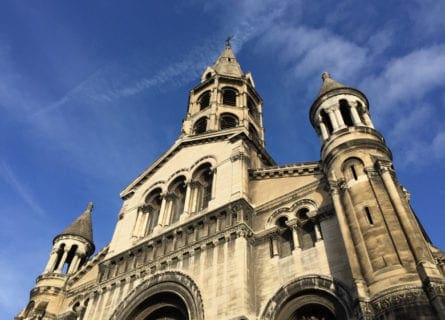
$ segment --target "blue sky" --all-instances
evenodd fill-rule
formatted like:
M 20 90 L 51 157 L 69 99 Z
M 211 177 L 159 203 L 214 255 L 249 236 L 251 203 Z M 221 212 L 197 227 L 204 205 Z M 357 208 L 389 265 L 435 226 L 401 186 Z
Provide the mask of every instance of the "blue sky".
M 439 1 L 200 1 L 15 1 L 3 0 L 0 13 L 0 211 L 2 220 L 0 232 L 0 313 L 1 319 L 10 319 L 27 303 L 29 291 L 46 264 L 53 238 L 81 213 L 89 201 L 94 201 L 93 223 L 96 247 L 101 248 L 110 240 L 121 203 L 119 192 L 175 141 L 179 134 L 181 123 L 186 111 L 188 92 L 198 81 L 206 66 L 212 64 L 222 50 L 226 36 L 234 34 L 233 47 L 244 71 L 251 71 L 258 90 L 265 102 L 264 113 L 267 149 L 279 164 L 319 160 L 320 143 L 308 120 L 308 110 L 321 85 L 321 73 L 328 70 L 335 79 L 363 91 L 370 101 L 371 115 L 377 129 L 383 133 L 394 155 L 394 162 L 400 182 L 412 193 L 412 205 L 435 244 L 445 248 L 443 199 L 445 192 L 445 1 Z

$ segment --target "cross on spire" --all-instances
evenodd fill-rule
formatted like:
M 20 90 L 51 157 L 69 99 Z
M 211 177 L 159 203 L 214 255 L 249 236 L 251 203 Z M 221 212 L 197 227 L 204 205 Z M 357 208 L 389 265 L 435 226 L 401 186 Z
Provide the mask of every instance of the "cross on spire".
M 226 46 L 231 47 L 230 41 L 235 37 L 232 35 L 231 35 L 227 37 L 225 43 L 226 41 Z

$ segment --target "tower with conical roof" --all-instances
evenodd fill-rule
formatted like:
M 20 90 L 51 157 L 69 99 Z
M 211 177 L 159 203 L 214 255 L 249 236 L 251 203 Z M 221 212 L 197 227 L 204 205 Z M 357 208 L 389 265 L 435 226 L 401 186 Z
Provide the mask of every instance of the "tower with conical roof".
M 225 320 L 380 319 L 445 319 L 445 254 L 431 244 L 410 206 L 406 190 L 401 187 L 391 163 L 391 153 L 382 136 L 372 125 L 367 97 L 360 91 L 336 81 L 324 72 L 322 87 L 310 110 L 310 120 L 321 140 L 321 160 L 277 165 L 265 149 L 263 121 L 263 102 L 257 91 L 251 74 L 242 71 L 229 41 L 214 64 L 205 69 L 198 84 L 191 90 L 182 130 L 175 143 L 121 192 L 122 203 L 111 242 L 90 259 L 94 248 L 91 227 L 91 204 L 80 217 L 54 239 L 53 250 L 46 268 L 32 291 L 29 304 L 15 319 L 104 320 Z
M 405 190 L 398 181 L 392 162 L 392 155 L 381 134 L 375 130 L 370 118 L 368 100 L 362 92 L 337 82 L 327 73 L 322 74 L 323 83 L 320 91 L 310 110 L 310 120 L 322 140 L 321 163 L 329 184 L 332 202 L 346 250 L 362 318 L 372 319 L 376 312 L 379 316 L 397 319 L 409 318 L 416 314 L 415 319 L 425 319 L 436 313 L 440 319 L 445 319 L 445 299 L 435 290 L 443 285 L 443 271 L 437 265 L 430 243 L 409 204 L 409 198 Z M 385 306 L 384 292 L 395 292 L 393 302 L 397 307 Z M 422 296 L 426 301 L 412 299 L 415 295 Z M 368 304 L 373 298 L 375 301 L 373 310 Z

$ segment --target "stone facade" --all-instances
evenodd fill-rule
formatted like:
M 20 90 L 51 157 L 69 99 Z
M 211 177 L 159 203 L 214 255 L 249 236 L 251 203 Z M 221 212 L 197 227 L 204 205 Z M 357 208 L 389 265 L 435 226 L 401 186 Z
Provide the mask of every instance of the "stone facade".
M 28 304 L 15 319 L 137 320 L 172 319 L 265 319 L 445 319 L 445 256 L 431 244 L 410 206 L 407 192 L 399 183 L 391 163 L 391 153 L 381 135 L 373 126 L 366 97 L 359 91 L 335 81 L 327 73 L 323 74 L 323 85 L 310 110 L 310 120 L 322 143 L 321 160 L 316 162 L 277 165 L 264 148 L 264 131 L 262 121 L 262 100 L 256 91 L 252 75 L 243 73 L 228 43 L 216 63 L 204 71 L 200 83 L 190 92 L 189 109 L 177 142 L 120 193 L 123 203 L 112 240 L 92 257 L 91 206 L 70 226 L 54 239 L 54 247 L 47 266 L 32 290 Z

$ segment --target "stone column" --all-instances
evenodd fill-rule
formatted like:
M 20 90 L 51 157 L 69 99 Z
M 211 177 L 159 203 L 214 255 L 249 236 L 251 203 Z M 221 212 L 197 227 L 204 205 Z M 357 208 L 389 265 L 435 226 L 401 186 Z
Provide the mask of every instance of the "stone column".
M 158 225 L 159 227 L 164 225 L 165 216 L 169 213 L 166 212 L 167 206 L 167 193 L 164 193 L 160 196 L 162 196 L 161 207 L 160 209 L 158 221 Z
M 56 263 L 58 254 L 57 253 L 58 249 L 54 248 L 51 253 L 49 259 L 49 260 L 45 269 L 44 268 L 44 273 L 46 273 L 54 271 L 55 263 Z
M 322 240 L 322 234 L 321 236 L 320 226 L 318 222 L 314 221 L 313 221 L 315 233 L 316 239 L 317 242 L 321 240 Z
M 80 262 L 80 257 L 78 253 L 76 252 L 74 255 L 69 267 L 68 271 L 66 272 L 69 274 L 76 272 L 78 270 L 78 266 Z
M 334 111 L 333 108 L 330 108 L 326 109 L 327 112 L 332 125 L 333 131 L 333 132 L 339 129 L 339 125 L 337 121 L 337 119 Z
M 353 105 L 350 105 L 350 112 L 352 120 L 354 125 L 362 125 L 362 122 L 359 115 L 357 110 L 357 106 L 355 104 L 351 104 Z
M 183 212 L 180 216 L 180 221 L 184 220 L 185 219 L 190 216 L 191 209 L 190 208 L 190 202 L 192 190 L 191 185 L 191 181 L 187 181 L 186 184 L 186 193 L 184 203 L 184 208 Z
M 341 203 L 339 186 L 333 173 L 329 182 L 331 196 L 333 201 L 333 205 L 335 210 L 342 236 L 345 246 L 348 260 L 359 297 L 367 297 L 366 289 L 364 280 L 361 268 L 358 259 L 356 250 L 353 242 L 351 233 L 349 229 L 342 203 Z
M 425 241 L 420 237 L 421 231 L 413 225 L 412 221 L 413 217 L 410 217 L 403 204 L 399 193 L 395 184 L 389 167 L 390 163 L 385 163 L 379 160 L 378 165 L 379 172 L 382 178 L 385 187 L 389 195 L 390 200 L 398 217 L 406 238 L 417 263 L 423 260 L 432 260 L 432 257 L 428 253 L 429 251 L 426 247 Z
M 336 119 L 337 119 L 338 125 L 340 129 L 343 128 L 347 127 L 346 126 L 344 122 L 343 117 L 339 109 L 337 108 L 339 107 L 335 107 L 334 111 Z
M 321 135 L 322 141 L 323 142 L 328 139 L 329 135 L 325 124 L 322 121 L 321 117 L 319 115 L 319 118 L 317 120 L 317 125 L 319 126 Z
M 271 238 L 271 253 L 272 257 L 279 255 L 278 248 L 278 242 L 277 235 L 273 235 Z

